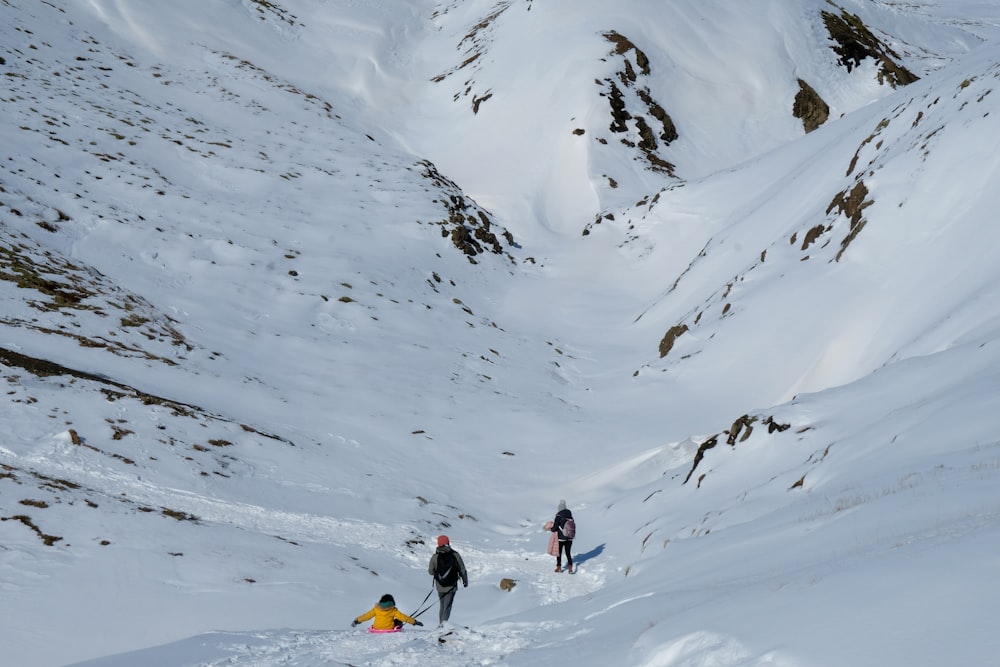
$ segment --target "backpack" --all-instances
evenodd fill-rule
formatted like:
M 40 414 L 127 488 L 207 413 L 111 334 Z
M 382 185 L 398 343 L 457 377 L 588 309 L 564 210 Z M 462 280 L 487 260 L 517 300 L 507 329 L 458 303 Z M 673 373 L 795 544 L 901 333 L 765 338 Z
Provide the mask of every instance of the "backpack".
M 459 573 L 457 565 L 457 560 L 453 552 L 450 551 L 437 554 L 437 561 L 434 576 L 435 581 L 441 585 L 448 587 L 456 585 L 459 577 Z
M 567 517 L 561 528 L 561 532 L 564 538 L 568 540 L 572 540 L 575 538 L 576 530 L 575 520 L 571 517 Z

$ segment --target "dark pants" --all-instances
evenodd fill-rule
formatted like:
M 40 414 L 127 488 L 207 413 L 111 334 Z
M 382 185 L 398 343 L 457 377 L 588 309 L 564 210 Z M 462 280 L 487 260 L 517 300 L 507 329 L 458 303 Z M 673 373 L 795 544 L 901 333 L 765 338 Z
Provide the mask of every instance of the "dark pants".
M 571 554 L 572 540 L 566 540 L 564 541 L 559 541 L 559 552 L 557 556 L 557 567 L 561 567 L 561 562 L 562 554 L 565 553 L 567 564 L 567 569 L 572 569 L 573 563 Z
M 457 590 L 457 586 L 443 592 L 439 591 L 439 624 L 442 624 L 449 619 L 455 595 Z

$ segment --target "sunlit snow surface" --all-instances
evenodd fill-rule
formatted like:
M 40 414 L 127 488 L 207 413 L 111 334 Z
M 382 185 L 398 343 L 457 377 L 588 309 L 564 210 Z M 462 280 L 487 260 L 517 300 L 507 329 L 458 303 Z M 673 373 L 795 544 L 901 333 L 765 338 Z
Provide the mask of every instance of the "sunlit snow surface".
M 1000 8 L 982 0 L 883 2 L 574 1 L 174 0 L 0 1 L 0 299 L 0 365 L 8 398 L 0 415 L 0 576 L 2 664 L 17 667 L 440 665 L 703 667 L 983 666 L 996 664 L 1000 446 L 993 420 L 1000 402 L 998 278 Z M 877 62 L 839 63 L 821 12 L 856 20 L 919 80 L 903 88 L 880 83 Z M 427 563 L 442 532 L 465 557 L 471 586 L 458 592 L 451 622 L 439 630 Z M 577 574 L 555 574 L 542 527 L 564 498 L 578 520 Z M 377 637 L 349 624 L 387 592 L 426 626 Z M 671 116 L 678 139 L 655 147 L 660 169 L 642 151 L 637 115 L 653 124 L 651 99 Z M 830 120 L 809 135 L 791 112 L 801 78 L 829 105 Z M 473 230 L 487 219 L 501 251 L 467 255 L 452 241 L 456 218 Z M 630 115 L 625 133 L 613 132 L 613 83 Z

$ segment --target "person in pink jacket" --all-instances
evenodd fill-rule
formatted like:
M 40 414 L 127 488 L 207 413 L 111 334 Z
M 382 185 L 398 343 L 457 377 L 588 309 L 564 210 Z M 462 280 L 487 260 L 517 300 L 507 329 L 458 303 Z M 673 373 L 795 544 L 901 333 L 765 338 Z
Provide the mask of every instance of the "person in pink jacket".
M 575 531 L 575 521 L 570 510 L 566 506 L 566 500 L 560 500 L 558 505 L 557 512 L 553 521 L 548 523 L 549 529 L 558 536 L 558 549 L 556 554 L 556 563 L 555 572 L 562 572 L 561 563 L 561 555 L 565 553 L 567 564 L 566 573 L 573 573 L 573 564 L 571 552 Z

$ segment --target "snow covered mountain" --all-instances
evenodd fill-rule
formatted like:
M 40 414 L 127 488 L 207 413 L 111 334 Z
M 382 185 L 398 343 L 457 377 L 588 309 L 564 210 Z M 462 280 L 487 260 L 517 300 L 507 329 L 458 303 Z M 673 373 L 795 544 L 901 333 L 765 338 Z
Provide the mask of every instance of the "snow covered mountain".
M 1000 6 L 977 0 L 828 0 L 554 2 L 550 0 L 173 0 L 0 0 L 0 298 L 0 365 L 7 388 L 0 453 L 0 587 L 5 597 L 4 664 L 27 666 L 618 664 L 651 667 L 995 664 L 1000 642 L 992 631 L 1000 526 L 1000 446 L 991 419 L 1000 399 L 1000 264 L 997 253 Z M 471 580 L 442 635 L 429 608 L 426 627 L 378 638 L 349 625 L 387 591 L 409 612 L 433 603 L 426 563 L 441 532 L 464 554 Z M 554 574 L 542 528 L 564 497 L 579 522 L 576 575 Z

